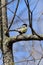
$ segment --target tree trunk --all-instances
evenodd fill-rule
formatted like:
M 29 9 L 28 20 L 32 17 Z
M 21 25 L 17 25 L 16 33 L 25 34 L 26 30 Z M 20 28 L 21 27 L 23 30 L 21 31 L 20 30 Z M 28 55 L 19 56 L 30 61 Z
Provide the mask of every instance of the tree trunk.
M 1 50 L 2 50 L 2 54 L 3 54 L 3 63 L 4 65 L 13 65 L 13 56 L 12 56 L 12 49 L 11 49 L 12 46 L 11 47 L 10 46 L 7 46 L 8 43 L 8 39 L 7 38 L 9 37 L 9 34 L 7 33 L 7 36 L 5 35 L 5 32 L 8 29 L 7 13 L 6 12 L 7 12 L 7 10 L 6 7 L 4 7 L 0 10 L 1 14 L 0 15 L 1 18 L 0 18 L 1 25 L 0 26 L 1 29 L 0 30 L 2 31 L 0 32 L 1 43 L 0 42 Z M 0 5 L 1 7 L 1 4 L 2 4 L 2 6 L 5 5 L 6 2 L 6 0 L 0 0 L 1 3 Z M 10 48 L 9 48 L 10 47 Z

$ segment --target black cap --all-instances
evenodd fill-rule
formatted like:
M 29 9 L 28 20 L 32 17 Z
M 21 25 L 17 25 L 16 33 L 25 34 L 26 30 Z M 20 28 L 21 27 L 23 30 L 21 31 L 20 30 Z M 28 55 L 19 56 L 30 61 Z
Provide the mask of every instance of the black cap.
M 27 24 L 22 24 L 25 25 L 27 28 Z

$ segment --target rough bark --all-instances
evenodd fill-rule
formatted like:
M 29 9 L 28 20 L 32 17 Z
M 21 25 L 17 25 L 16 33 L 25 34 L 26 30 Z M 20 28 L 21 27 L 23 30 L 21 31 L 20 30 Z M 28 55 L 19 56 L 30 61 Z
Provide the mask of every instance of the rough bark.
M 2 12 L 1 18 L 2 16 L 2 20 L 0 19 L 2 23 L 1 22 L 2 26 L 2 31 L 1 29 L 2 34 L 0 35 L 2 35 L 1 39 L 2 43 L 1 41 L 1 46 L 3 57 L 3 64 L 6 65 L 12 65 L 13 63 L 13 58 L 12 53 L 12 49 L 10 49 L 7 45 L 8 41 L 7 43 L 7 37 L 8 35 L 9 37 L 8 32 L 6 37 L 5 32 L 8 28 L 7 17 L 6 19 L 7 12 L 6 14 L 7 10 L 6 12 L 6 7 L 3 7 L 0 11 L 2 11 L 1 14 Z M 7 0 L 1 0 L 1 4 L 4 5 L 5 5 L 6 1 Z
M 2 16 L 1 18 L 2 14 L 2 10 L 0 10 L 0 41 L 1 39 L 1 30 L 2 24 L 1 26 L 2 21 L 1 23 L 2 19 Z M 1 47 L 1 41 L 0 43 L 0 49 Z M 1 0 L 0 1 L 0 7 L 1 5 Z

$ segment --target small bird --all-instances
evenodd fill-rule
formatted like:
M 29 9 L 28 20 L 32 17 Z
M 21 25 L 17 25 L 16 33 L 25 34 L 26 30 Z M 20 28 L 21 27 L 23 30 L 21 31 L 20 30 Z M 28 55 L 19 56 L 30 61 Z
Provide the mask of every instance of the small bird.
M 18 28 L 15 30 L 13 31 L 19 32 L 21 34 L 26 33 L 27 29 L 27 24 L 23 24 L 20 28 Z

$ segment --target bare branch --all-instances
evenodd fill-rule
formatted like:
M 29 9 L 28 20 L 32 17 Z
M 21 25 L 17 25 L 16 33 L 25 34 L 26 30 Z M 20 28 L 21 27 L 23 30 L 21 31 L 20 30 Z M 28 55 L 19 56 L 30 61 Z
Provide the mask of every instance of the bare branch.
M 28 11 L 28 16 L 29 22 L 29 26 L 31 29 L 33 36 L 34 34 L 41 38 L 34 30 L 32 26 L 32 18 L 33 12 L 31 12 L 28 0 L 27 0 L 27 4 L 26 1 L 24 0 L 26 4 Z
M 28 15 L 29 23 L 29 27 L 31 25 L 30 18 L 31 14 L 30 16 L 31 12 L 28 0 L 27 1 L 27 2 L 24 0 L 24 1 L 26 4 L 28 11 Z
M 14 14 L 13 18 L 8 29 L 9 30 L 10 29 L 15 18 L 16 14 L 19 4 L 19 1 L 21 0 L 18 0 L 16 8 Z
M 22 60 L 14 63 L 20 63 L 25 62 L 29 61 L 27 62 L 32 61 L 34 61 L 34 59 L 30 60 L 26 59 L 28 60 Z M 35 59 L 38 60 L 40 59 Z M 26 63 L 26 65 L 27 65 L 27 64 Z
M 35 34 L 36 35 L 40 38 L 41 38 L 34 30 L 32 26 L 32 13 L 34 12 L 31 12 L 29 4 L 29 3 L 28 1 L 28 6 L 25 0 L 26 5 L 28 9 L 28 14 L 29 22 L 29 26 L 31 29 L 33 36 Z
M 16 15 L 18 18 L 19 19 L 23 22 L 25 23 L 26 22 L 19 17 L 21 16 Z M 9 8 L 7 8 L 10 12 L 14 14 L 14 12 Z
M 35 40 L 43 40 L 43 35 L 40 35 L 41 38 L 37 37 L 39 36 L 33 35 L 29 35 L 21 34 L 23 35 L 19 35 L 12 37 L 10 37 L 8 41 L 11 43 L 9 44 L 20 41 L 24 41 Z
M 28 0 L 27 1 L 26 3 L 26 0 L 24 0 L 24 1 L 27 6 Z
M 16 11 L 17 12 L 20 0 L 18 0 L 16 7 L 14 14 L 14 15 L 10 24 L 8 29 L 5 33 L 7 36 L 7 33 L 11 27 L 14 21 L 16 15 Z

